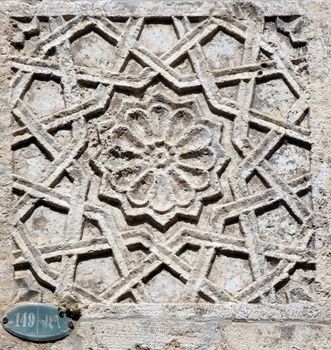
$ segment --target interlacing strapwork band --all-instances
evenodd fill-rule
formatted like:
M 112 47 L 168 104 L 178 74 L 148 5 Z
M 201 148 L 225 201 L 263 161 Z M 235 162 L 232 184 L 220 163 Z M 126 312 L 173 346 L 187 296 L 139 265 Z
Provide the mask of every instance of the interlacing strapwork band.
M 310 150 L 308 75 L 305 60 L 305 42 L 300 36 L 302 17 L 278 17 L 255 20 L 190 17 L 147 18 L 65 17 L 13 18 L 11 67 L 13 71 L 11 96 L 12 112 L 16 125 L 13 142 L 15 210 L 15 272 L 19 290 L 17 300 L 47 299 L 54 295 L 75 294 L 82 302 L 199 303 L 207 302 L 282 303 L 314 300 L 318 285 L 315 281 L 315 241 L 311 226 L 313 218 L 310 191 Z

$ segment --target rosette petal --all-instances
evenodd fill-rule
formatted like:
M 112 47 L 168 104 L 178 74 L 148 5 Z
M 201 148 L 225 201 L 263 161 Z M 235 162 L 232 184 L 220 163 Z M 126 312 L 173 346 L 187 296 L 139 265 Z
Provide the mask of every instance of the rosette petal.
M 131 111 L 127 114 L 126 119 L 127 123 L 130 127 L 131 132 L 140 140 L 143 142 L 148 143 L 152 143 L 154 140 L 152 126 L 150 118 L 147 114 L 140 110 L 135 110 Z
M 180 148 L 179 151 L 180 153 L 184 153 L 204 148 L 211 144 L 212 140 L 212 134 L 204 127 L 199 125 L 194 127 L 189 131 L 182 136 L 176 146 Z
M 149 202 L 151 195 L 151 190 L 152 186 L 154 183 L 154 175 L 152 171 L 147 171 L 143 173 L 136 180 L 131 189 L 127 194 L 128 197 L 131 202 L 137 206 L 145 206 Z
M 184 109 L 175 112 L 170 121 L 168 131 L 166 137 L 167 142 L 174 144 L 177 144 L 183 134 L 186 130 L 190 130 L 194 122 L 194 116 L 188 111 Z
M 170 110 L 164 106 L 160 104 L 154 104 L 149 110 L 149 117 L 151 124 L 153 128 L 154 136 L 158 139 L 164 139 L 165 135 L 167 129 L 168 131 L 169 119 Z
M 202 191 L 209 187 L 210 185 L 210 177 L 207 171 L 202 169 L 189 167 L 184 165 L 178 164 L 177 163 L 176 168 L 178 172 L 192 187 L 193 188 L 198 191 Z
M 177 171 L 174 169 L 170 169 L 169 172 L 171 187 L 177 204 L 181 206 L 187 206 L 191 203 L 194 198 L 195 192 L 192 188 L 188 181 Z
M 137 152 L 142 151 L 145 147 L 142 141 L 141 141 L 133 134 L 129 128 L 130 127 L 120 125 L 113 130 L 111 134 L 111 140 L 110 140 L 113 147 L 114 149 L 115 147 L 124 152 L 126 151 Z
M 111 184 L 116 191 L 123 192 L 129 191 L 133 183 L 137 181 L 137 180 L 146 169 L 142 161 L 141 163 L 128 164 L 111 172 Z
M 150 201 L 150 205 L 153 210 L 158 213 L 166 213 L 174 207 L 175 203 L 170 183 L 169 176 L 165 173 L 160 171 L 160 172 L 154 174 L 154 182 L 151 190 L 152 194 L 151 195 L 152 197 Z
M 197 168 L 205 170 L 209 170 L 210 169 L 215 165 L 216 161 L 216 157 L 214 152 L 211 148 L 207 147 L 199 149 L 192 151 L 185 153 L 180 154 L 178 158 L 178 163 L 192 168 Z

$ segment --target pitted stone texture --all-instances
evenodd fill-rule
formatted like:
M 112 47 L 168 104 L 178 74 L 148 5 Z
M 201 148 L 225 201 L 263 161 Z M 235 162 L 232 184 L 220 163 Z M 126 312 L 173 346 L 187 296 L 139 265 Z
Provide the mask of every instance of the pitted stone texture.
M 99 196 L 111 200 L 119 200 L 125 215 L 132 217 L 146 217 L 163 226 L 168 224 L 181 216 L 196 218 L 202 207 L 201 200 L 222 196 L 219 175 L 230 159 L 220 144 L 221 136 L 221 126 L 202 118 L 201 113 L 193 101 L 174 102 L 168 97 L 161 95 L 153 95 L 153 97 L 141 103 L 124 102 L 116 116 L 98 126 L 101 143 L 101 150 L 91 159 L 97 171 L 102 173 Z
M 75 349 L 223 349 L 240 348 L 246 335 L 234 342 L 238 332 L 233 320 L 275 322 L 264 329 L 258 322 L 244 328 L 248 338 L 260 332 L 275 331 L 264 341 L 257 341 L 256 347 L 314 346 L 311 340 L 329 326 L 327 312 L 331 286 L 330 239 L 327 228 L 329 133 L 327 129 L 326 6 L 323 2 L 313 5 L 309 1 L 278 2 L 194 1 L 180 2 L 163 0 L 158 2 L 105 1 L 85 2 L 7 2 L 0 5 L 5 29 L 0 48 L 4 85 L 0 87 L 1 111 L 1 156 L 1 213 L 6 261 L 0 273 L 0 282 L 5 281 L 8 302 L 30 301 L 57 302 L 69 295 L 77 300 L 83 309 L 81 329 L 60 346 Z M 312 335 L 304 342 L 283 332 L 293 326 L 281 322 L 299 321 L 298 331 Z M 112 310 L 110 315 L 105 313 L 100 329 L 95 328 L 95 306 Z M 159 319 L 149 320 L 145 310 L 158 311 Z M 182 313 L 192 317 L 173 320 L 172 312 Z M 139 318 L 122 331 L 124 324 L 132 318 Z M 320 328 L 311 328 L 308 322 L 317 322 Z M 13 278 L 3 277 L 9 271 Z M 323 349 L 325 338 L 318 345 Z
M 29 33 L 19 47 L 13 42 L 11 65 L 14 70 L 11 100 L 17 127 L 13 144 L 15 191 L 21 196 L 16 205 L 16 231 L 13 236 L 17 246 L 15 267 L 31 267 L 42 287 L 48 287 L 60 296 L 70 291 L 84 303 L 101 301 L 146 303 L 171 302 L 227 302 L 288 303 L 301 300 L 315 302 L 320 286 L 316 279 L 316 250 L 309 246 L 314 239 L 311 198 L 311 144 L 309 122 L 308 81 L 297 65 L 305 60 L 305 41 L 293 42 L 291 24 L 296 28 L 297 18 L 285 17 L 266 20 L 256 12 L 252 21 L 214 17 L 122 18 L 98 16 L 12 18 L 12 26 L 17 29 L 30 23 L 44 29 Z M 81 235 L 89 221 L 96 227 L 97 234 Z M 282 42 L 276 34 L 267 39 L 279 25 Z M 98 261 L 98 271 L 93 272 Z M 183 259 L 189 253 L 189 261 Z

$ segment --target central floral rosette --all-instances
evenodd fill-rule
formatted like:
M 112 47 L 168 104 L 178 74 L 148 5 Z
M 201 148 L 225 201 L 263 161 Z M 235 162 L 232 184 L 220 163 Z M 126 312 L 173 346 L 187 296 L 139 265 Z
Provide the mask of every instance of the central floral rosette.
M 168 224 L 178 215 L 194 218 L 198 216 L 202 205 L 202 200 L 222 195 L 219 176 L 229 159 L 220 143 L 221 125 L 202 118 L 200 111 L 194 101 L 174 102 L 169 98 L 163 95 L 157 95 L 144 102 L 124 102 L 114 120 L 99 125 L 99 136 L 101 143 L 101 148 L 92 159 L 93 166 L 102 177 L 99 192 L 100 199 L 117 200 L 120 204 L 125 215 L 132 217 L 149 217 L 162 226 Z

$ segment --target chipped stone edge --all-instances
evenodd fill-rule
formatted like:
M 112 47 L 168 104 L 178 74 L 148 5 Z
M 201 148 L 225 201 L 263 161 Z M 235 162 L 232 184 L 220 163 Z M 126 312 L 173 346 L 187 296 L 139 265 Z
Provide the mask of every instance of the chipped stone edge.
M 313 190 L 313 199 L 319 222 L 319 229 L 322 239 L 331 246 L 328 230 L 325 225 L 328 215 L 328 203 L 331 199 L 330 172 L 330 157 L 331 141 L 329 137 L 331 133 L 331 123 L 327 122 L 330 110 L 328 91 L 325 87 L 330 85 L 330 80 L 327 76 L 329 60 L 325 51 L 326 43 L 322 31 L 323 27 L 328 26 L 325 18 L 319 21 L 318 14 L 319 9 L 313 7 L 317 5 L 328 7 L 324 0 L 295 0 L 290 2 L 286 0 L 254 1 L 239 1 L 231 0 L 219 1 L 200 1 L 192 0 L 180 2 L 168 0 L 154 1 L 149 0 L 133 1 L 82 1 L 78 2 L 56 1 L 45 1 L 37 5 L 32 6 L 23 1 L 3 1 L 0 5 L 0 19 L 8 20 L 8 16 L 57 15 L 66 15 L 125 16 L 166 16 L 179 15 L 203 16 L 223 14 L 222 7 L 236 3 L 249 4 L 253 3 L 262 9 L 266 16 L 299 14 L 307 16 L 310 20 L 309 29 L 314 34 L 308 44 L 309 60 L 312 81 L 311 88 L 312 131 L 314 140 L 312 166 L 314 175 Z M 224 319 L 247 321 L 278 321 L 287 320 L 317 322 L 331 322 L 331 301 L 322 303 L 306 304 L 274 305 L 234 304 L 230 303 L 205 305 L 197 304 L 149 304 L 127 305 L 112 304 L 91 305 L 88 309 L 84 310 L 81 322 L 89 322 L 94 319 L 149 318 L 164 318 L 187 319 L 205 321 Z M 0 222 L 2 226 L 0 230 L 2 247 L 10 247 L 8 240 L 10 225 L 5 217 L 9 210 L 8 198 L 0 198 Z M 325 284 L 325 289 L 331 290 L 331 259 L 326 260 L 322 257 L 317 268 L 321 282 Z M 5 123 L 5 129 L 0 132 L 0 148 L 7 150 L 10 142 L 10 123 Z M 2 172 L 7 178 L 10 164 L 10 155 L 0 153 Z M 0 52 L 1 68 L 5 68 L 3 61 L 6 52 Z M 6 184 L 6 193 L 11 184 L 10 179 Z M 8 251 L 2 252 L 1 257 L 10 255 Z
M 305 14 L 304 8 L 299 4 L 297 0 L 292 1 L 286 0 L 253 1 L 241 0 L 237 1 L 231 0 L 136 0 L 114 0 L 110 1 L 104 0 L 88 1 L 73 1 L 45 0 L 38 4 L 32 5 L 26 1 L 14 0 L 3 0 L 0 5 L 0 12 L 9 16 L 55 15 L 81 15 L 102 16 L 102 15 L 123 17 L 132 16 L 160 16 L 164 17 L 171 16 L 203 16 L 216 15 L 223 12 L 230 5 L 234 3 L 248 5 L 257 3 L 267 16 L 276 15 L 284 15 L 284 8 L 286 8 L 286 15 Z M 310 2 L 323 2 L 319 0 Z
M 141 318 L 152 319 L 192 320 L 200 322 L 215 321 L 222 319 L 226 319 L 234 321 L 296 321 L 323 322 L 331 321 L 331 302 L 317 304 L 294 303 L 289 305 L 283 305 L 265 306 L 256 304 L 230 303 L 205 305 L 207 304 L 132 304 L 108 304 L 92 305 L 83 311 L 83 315 L 81 322 L 89 322 L 93 320 L 110 319 L 137 319 Z

